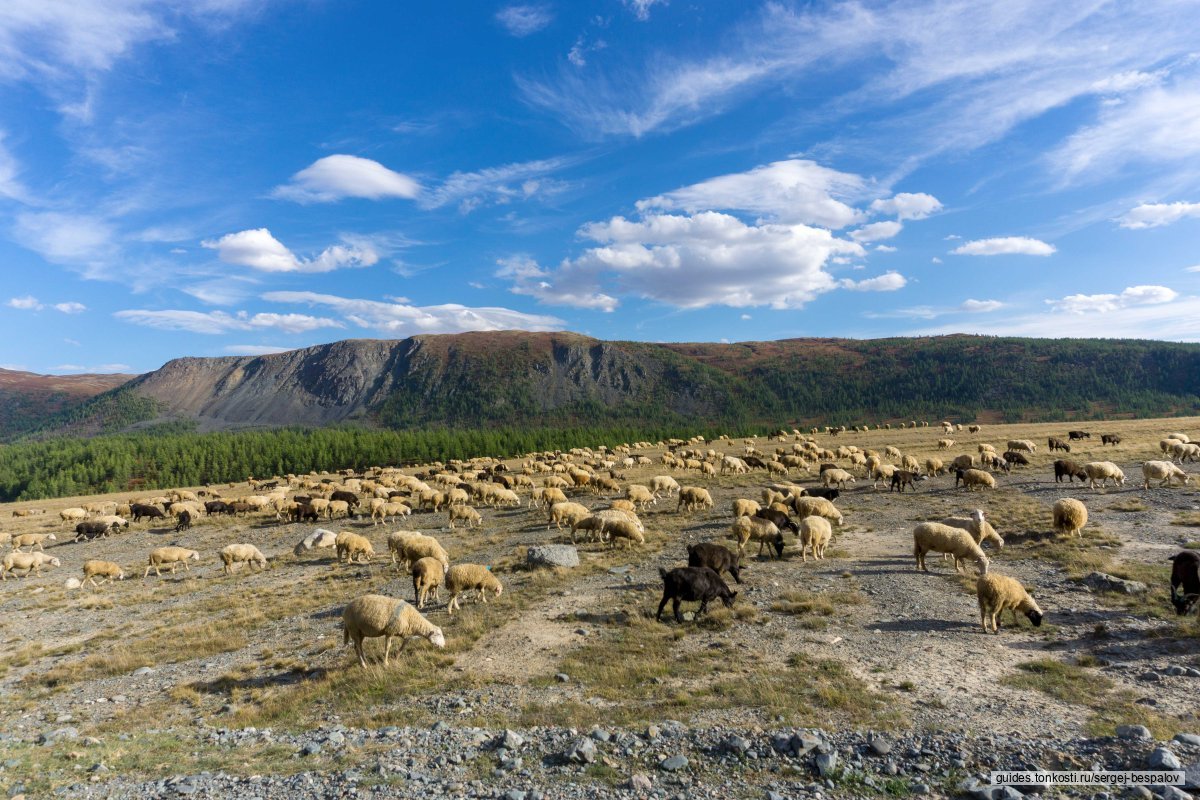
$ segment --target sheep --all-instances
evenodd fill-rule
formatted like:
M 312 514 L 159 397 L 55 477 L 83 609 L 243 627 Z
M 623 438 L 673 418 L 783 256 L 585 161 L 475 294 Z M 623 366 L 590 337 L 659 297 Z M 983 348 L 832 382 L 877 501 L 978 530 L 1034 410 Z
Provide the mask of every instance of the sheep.
M 178 565 L 182 563 L 186 571 L 190 571 L 187 561 L 199 561 L 200 557 L 198 551 L 176 546 L 164 546 L 152 550 L 149 555 L 148 562 L 143 578 L 148 576 L 149 571 L 153 568 L 157 576 L 161 576 L 160 567 L 167 564 L 171 564 L 171 574 L 175 574 Z
M 1056 483 L 1060 483 L 1063 476 L 1067 476 L 1071 484 L 1077 477 L 1082 482 L 1087 480 L 1087 474 L 1081 466 L 1075 462 L 1070 460 L 1061 459 L 1054 461 L 1054 470 Z
M 915 491 L 915 486 L 914 481 L 918 478 L 917 474 L 911 471 L 900 469 L 893 472 L 889 488 L 889 492 L 898 489 L 902 494 L 906 485 L 910 490 Z
M 832 537 L 832 529 L 828 520 L 822 517 L 810 516 L 801 520 L 799 534 L 801 549 L 802 561 L 807 562 L 807 552 L 811 547 L 815 561 L 823 559 L 825 550 Z
M 964 470 L 973 468 L 975 463 L 975 458 L 969 454 L 963 454 L 954 458 L 950 465 L 957 470 Z
M 441 629 L 433 625 L 406 601 L 390 598 L 382 595 L 368 594 L 355 599 L 343 610 L 343 645 L 352 641 L 361 666 L 367 667 L 362 644 L 364 638 L 385 637 L 384 666 L 388 666 L 392 638 L 401 637 L 400 653 L 404 648 L 409 637 L 419 636 L 427 639 L 437 648 L 445 647 L 445 639 Z
M 688 567 L 706 567 L 719 574 L 724 571 L 728 571 L 736 582 L 740 585 L 740 555 L 719 544 L 713 543 L 696 543 L 688 546 Z
M 1189 551 L 1183 551 L 1169 558 L 1173 563 L 1171 579 L 1171 601 L 1178 615 L 1186 615 L 1197 603 L 1200 598 L 1200 554 Z
M 996 484 L 993 476 L 989 473 L 982 470 L 974 469 L 960 470 L 956 470 L 956 488 L 961 480 L 963 486 L 969 491 L 973 491 L 977 487 L 994 489 Z
M 901 469 L 912 472 L 915 474 L 919 472 L 920 468 L 920 463 L 914 456 L 906 454 L 901 458 L 900 465 Z
M 393 519 L 401 515 L 406 517 L 411 515 L 411 508 L 403 502 L 384 502 L 379 505 L 371 508 L 371 517 L 373 521 L 373 526 L 382 522 L 386 524 L 389 517 Z
M 1109 478 L 1113 479 L 1117 486 L 1123 486 L 1125 478 L 1123 471 L 1112 462 L 1108 461 L 1087 462 L 1083 468 L 1089 479 L 1091 488 L 1098 489 L 1097 483 L 1098 479 L 1105 488 Z
M 309 549 L 328 548 L 336 547 L 336 533 L 330 530 L 318 528 L 294 547 L 293 554 L 298 557 Z
M 1117 434 L 1102 434 L 1101 437 L 1102 446 L 1111 444 L 1115 446 L 1120 444 L 1122 440 L 1121 436 Z
M 944 462 L 940 459 L 931 457 L 926 460 L 925 465 L 925 469 L 928 475 L 935 476 L 941 475 L 945 471 Z
M 657 498 L 646 485 L 632 484 L 626 488 L 626 498 L 642 508 L 643 510 L 652 504 L 657 504 Z
M 693 511 L 699 508 L 712 508 L 714 504 L 711 495 L 706 489 L 698 487 L 682 487 L 680 490 L 677 510 Z
M 1003 455 L 1004 460 L 1010 464 L 1014 465 L 1027 466 L 1031 463 L 1029 460 L 1023 453 L 1009 450 L 1005 452 Z
M 978 453 L 982 454 L 986 452 L 996 452 L 995 446 L 989 443 L 979 443 L 977 446 Z
M 59 513 L 60 519 L 64 525 L 75 522 L 76 523 L 87 518 L 89 513 L 84 509 L 77 507 L 63 509 Z
M 988 623 L 990 619 L 993 634 L 999 634 L 1000 618 L 1004 610 L 1010 610 L 1015 624 L 1017 611 L 1023 612 L 1035 627 L 1040 626 L 1044 615 L 1040 608 L 1020 582 L 1013 578 L 995 573 L 982 575 L 977 581 L 976 589 L 981 618 L 981 624 L 985 633 L 989 632 Z
M 823 471 L 821 478 L 824 486 L 828 487 L 836 484 L 841 489 L 845 489 L 845 483 L 854 483 L 856 479 L 848 472 L 839 468 Z
M 57 557 L 50 556 L 42 552 L 34 552 L 28 553 L 13 551 L 5 555 L 0 567 L 0 580 L 6 580 L 7 572 L 13 572 L 18 569 L 25 570 L 24 578 L 31 574 L 40 575 L 40 567 L 45 566 L 57 567 L 62 565 Z
M 223 564 L 223 571 L 227 574 L 232 574 L 234 565 L 240 562 L 249 563 L 251 570 L 265 569 L 267 565 L 267 559 L 254 545 L 246 543 L 237 543 L 228 545 L 221 549 L 219 554 Z
M 732 501 L 733 517 L 752 516 L 762 508 L 759 503 L 753 500 L 740 498 L 737 498 Z
M 110 525 L 105 523 L 93 520 L 89 520 L 78 523 L 75 527 L 76 535 L 73 542 L 78 542 L 88 540 L 99 537 L 106 537 L 110 530 Z
M 928 571 L 925 561 L 926 554 L 930 552 L 940 552 L 953 554 L 956 571 L 961 571 L 961 563 L 969 558 L 975 560 L 979 567 L 981 575 L 988 572 L 989 560 L 969 532 L 964 530 L 935 522 L 918 523 L 913 532 L 914 542 L 914 554 L 917 569 Z
M 375 555 L 371 542 L 364 536 L 347 531 L 338 532 L 335 543 L 336 555 L 338 561 L 345 559 L 347 563 L 355 563 L 361 558 L 361 563 L 366 563 L 372 560 Z
M 475 591 L 477 600 L 486 604 L 486 592 L 491 590 L 497 598 L 502 594 L 503 588 L 500 582 L 486 566 L 475 564 L 457 564 L 450 568 L 445 577 L 445 587 L 451 596 L 447 608 L 448 614 L 453 615 L 455 608 L 461 608 L 458 598 L 465 593 Z
M 955 440 L 946 438 L 944 439 L 939 439 L 937 442 L 937 450 L 948 450 L 952 448 L 955 444 Z
M 590 516 L 591 512 L 583 505 L 573 502 L 562 502 L 553 504 L 549 508 L 547 530 L 552 522 L 560 531 L 563 523 L 573 526 L 584 518 Z
M 30 552 L 33 552 L 35 548 L 40 551 L 44 551 L 44 541 L 57 541 L 56 536 L 52 533 L 27 533 L 17 535 L 12 538 L 11 544 L 14 551 L 19 551 L 24 546 L 30 546 Z
M 1176 432 L 1167 434 L 1167 438 L 1175 439 L 1188 444 L 1191 440 L 1189 436 L 1185 434 Z
M 1178 480 L 1184 485 L 1189 485 L 1190 477 L 1179 467 L 1170 461 L 1147 461 L 1142 464 L 1144 480 L 1144 489 L 1149 489 L 1151 480 L 1159 481 L 1160 488 L 1167 486 L 1174 480 Z
M 896 447 L 888 444 L 885 448 L 885 454 L 886 456 L 895 460 L 899 460 L 902 456 L 901 451 Z
M 1009 440 L 1007 443 L 1007 449 L 1011 451 L 1023 451 L 1031 453 L 1036 452 L 1036 446 L 1031 440 Z
M 665 492 L 669 496 L 679 491 L 680 487 L 676 480 L 670 476 L 666 475 L 651 477 L 650 488 L 656 495 L 661 492 Z
M 782 505 L 778 508 L 773 508 L 761 509 L 754 514 L 754 516 L 774 523 L 781 533 L 788 530 L 799 536 L 799 526 L 789 518 L 788 507 Z
M 97 588 L 101 584 L 117 580 L 125 580 L 125 574 L 120 565 L 110 561 L 95 559 L 91 559 L 84 562 L 82 569 L 85 583 L 90 583 Z M 104 579 L 97 584 L 95 577 L 100 576 Z
M 757 541 L 760 545 L 758 555 L 761 556 L 765 547 L 769 545 L 774 549 L 777 558 L 782 558 L 784 547 L 783 537 L 776 525 L 769 520 L 758 517 L 738 517 L 731 527 L 731 536 L 738 544 L 738 550 L 740 554 L 744 554 L 746 546 L 750 541 Z
M 1086 507 L 1081 501 L 1071 498 L 1062 498 L 1055 502 L 1052 507 L 1053 527 L 1056 532 L 1069 536 L 1080 533 L 1088 519 L 1088 513 Z
M 706 612 L 708 603 L 718 597 L 727 608 L 732 606 L 737 593 L 730 590 L 717 573 L 708 567 L 683 567 L 669 570 L 660 567 L 659 571 L 664 583 L 664 593 L 656 614 L 656 620 L 661 621 L 661 614 L 668 600 L 672 601 L 674 616 L 677 622 L 682 623 L 683 618 L 680 612 L 681 601 L 699 601 L 700 605 L 697 616 Z
M 991 541 L 999 548 L 1004 548 L 1004 540 L 996 531 L 986 519 L 983 509 L 976 509 L 967 517 L 949 517 L 942 520 L 941 524 L 969 531 L 976 543 L 982 546 L 985 541 Z
M 981 431 L 981 426 L 977 424 L 968 425 L 968 433 L 977 433 Z
M 416 561 L 412 568 L 414 598 L 418 608 L 423 608 L 430 591 L 434 593 L 434 599 L 440 602 L 440 589 L 446 570 L 438 559 L 431 557 L 424 557 Z
M 464 505 L 451 505 L 448 512 L 449 520 L 449 527 L 454 530 L 456 521 L 464 519 L 467 523 L 468 527 L 480 527 L 482 524 L 482 518 L 478 511 L 471 507 Z
M 447 552 L 434 537 L 427 536 L 418 532 L 396 531 L 388 535 L 387 541 L 394 565 L 400 570 L 399 562 L 403 560 L 406 571 L 418 560 L 424 557 L 433 557 L 443 564 L 443 571 L 449 570 L 449 557 Z
M 609 537 L 610 543 L 615 547 L 617 539 L 625 539 L 627 549 L 631 549 L 634 544 L 645 544 L 643 532 L 640 528 L 640 523 L 636 523 L 630 519 L 618 519 L 609 523 L 605 526 L 604 531 Z
M 1070 453 L 1071 449 L 1070 445 L 1058 438 L 1054 437 L 1048 437 L 1048 449 L 1052 452 L 1057 450 L 1061 450 Z
M 840 495 L 840 491 L 838 488 L 824 487 L 810 487 L 798 489 L 797 493 L 803 496 L 823 498 L 832 501 L 837 499 Z
M 890 481 L 897 469 L 896 465 L 888 464 L 880 464 L 871 470 L 870 475 L 873 481 L 873 489 L 878 489 L 879 480 Z
M 802 519 L 809 516 L 822 516 L 840 528 L 843 524 L 843 515 L 828 499 L 816 497 L 792 497 L 792 507 L 797 517 Z

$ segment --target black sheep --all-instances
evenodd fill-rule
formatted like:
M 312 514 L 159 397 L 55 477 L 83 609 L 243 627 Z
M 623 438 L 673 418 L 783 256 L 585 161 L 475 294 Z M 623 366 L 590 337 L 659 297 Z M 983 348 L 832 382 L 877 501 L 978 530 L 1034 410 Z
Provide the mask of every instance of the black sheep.
M 740 584 L 740 559 L 738 554 L 721 545 L 713 543 L 699 543 L 687 546 L 689 567 L 706 567 L 719 574 L 724 571 L 728 571 L 736 582 Z
M 1200 597 L 1200 554 L 1188 551 L 1183 551 L 1170 558 L 1174 563 L 1171 578 L 1171 599 L 1178 615 L 1185 615 L 1195 607 Z
M 659 569 L 664 585 L 664 593 L 656 614 L 656 620 L 660 620 L 662 612 L 668 601 L 672 602 L 674 616 L 677 622 L 684 622 L 679 608 L 682 601 L 700 601 L 700 606 L 697 615 L 705 613 L 709 601 L 719 598 L 726 607 L 731 607 L 737 593 L 730 590 L 718 574 L 708 567 L 682 567 L 669 570 Z

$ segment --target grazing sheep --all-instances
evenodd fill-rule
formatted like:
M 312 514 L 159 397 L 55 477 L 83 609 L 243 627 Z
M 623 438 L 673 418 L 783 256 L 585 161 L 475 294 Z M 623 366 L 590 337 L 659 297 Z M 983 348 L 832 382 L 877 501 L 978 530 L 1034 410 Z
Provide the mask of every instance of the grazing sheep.
M 915 486 L 914 482 L 918 477 L 916 473 L 908 470 L 899 469 L 893 472 L 889 489 L 890 492 L 898 489 L 902 494 L 906 485 L 910 490 L 915 491 Z
M 634 544 L 644 544 L 645 540 L 640 524 L 630 519 L 626 518 L 613 520 L 605 526 L 604 531 L 608 536 L 611 544 L 615 546 L 618 539 L 625 540 L 627 549 L 631 549 Z
M 1169 558 L 1173 563 L 1171 579 L 1171 601 L 1178 615 L 1186 615 L 1195 606 L 1200 598 L 1200 554 L 1190 551 L 1183 551 Z
M 1013 465 L 1028 466 L 1030 463 L 1029 459 L 1022 453 L 1010 450 L 1005 452 L 1003 455 L 1004 460 Z
M 837 499 L 840 495 L 840 491 L 838 488 L 824 487 L 810 487 L 798 489 L 798 493 L 803 496 L 823 498 L 832 501 Z
M 384 667 L 388 665 L 392 638 L 401 637 L 400 653 L 404 648 L 409 637 L 420 637 L 428 639 L 434 646 L 441 648 L 445 646 L 445 639 L 441 629 L 433 625 L 406 601 L 373 594 L 368 594 L 355 599 L 343 610 L 344 645 L 352 641 L 361 666 L 367 666 L 362 644 L 364 638 L 385 637 Z
M 440 588 L 446 571 L 442 563 L 435 558 L 426 557 L 420 559 L 413 565 L 412 572 L 414 591 L 414 597 L 418 608 L 423 608 L 430 591 L 434 593 L 434 599 L 440 602 Z
M 1175 439 L 1188 444 L 1191 440 L 1189 436 L 1185 434 L 1176 432 L 1167 434 L 1167 438 Z
M 754 514 L 754 516 L 772 522 L 782 532 L 790 530 L 799 536 L 799 526 L 789 518 L 788 507 L 781 504 L 779 508 L 774 507 L 765 509 L 761 509 Z
M 1082 482 L 1087 480 L 1088 477 L 1082 466 L 1071 460 L 1059 459 L 1054 462 L 1054 468 L 1056 483 L 1060 483 L 1063 476 L 1067 476 L 1071 484 L 1076 477 Z
M 965 470 L 957 470 L 956 475 L 956 488 L 960 481 L 967 490 L 972 491 L 977 487 L 994 489 L 996 484 L 993 476 L 989 473 L 985 471 L 976 469 L 969 469 Z
M 674 616 L 677 622 L 682 623 L 683 618 L 680 612 L 681 601 L 700 601 L 700 606 L 696 616 L 706 613 L 708 602 L 719 598 L 727 608 L 732 606 L 737 593 L 730 590 L 717 573 L 708 567 L 682 567 L 669 570 L 659 568 L 664 585 L 664 593 L 656 614 L 656 620 L 661 620 L 661 614 L 668 601 L 672 601 Z
M 878 489 L 879 480 L 890 481 L 897 469 L 896 465 L 890 464 L 881 464 L 870 470 L 870 476 L 873 481 L 873 489 Z
M 1174 480 L 1179 480 L 1181 484 L 1186 485 L 1190 482 L 1190 477 L 1179 467 L 1170 461 L 1147 461 L 1142 464 L 1144 480 L 1144 489 L 1149 489 L 1151 480 L 1159 481 L 1159 487 L 1166 487 Z
M 386 524 L 390 517 L 393 521 L 397 517 L 402 516 L 406 517 L 411 515 L 411 508 L 403 502 L 384 502 L 371 508 L 371 517 L 373 521 L 373 525 L 379 525 L 381 522 Z
M 952 448 L 955 444 L 955 440 L 946 438 L 947 439 L 939 439 L 937 443 L 937 450 L 948 450 Z
M 888 444 L 885 448 L 885 455 L 890 458 L 897 460 L 902 459 L 902 452 L 896 447 Z
M 974 424 L 976 425 L 968 425 L 968 433 L 978 433 L 981 429 L 980 425 Z
M 973 468 L 975 463 L 975 458 L 969 454 L 963 454 L 958 456 L 951 462 L 951 466 L 957 470 L 964 470 Z
M 267 565 L 267 559 L 254 545 L 246 543 L 236 543 L 225 546 L 219 553 L 223 564 L 223 571 L 227 574 L 232 574 L 235 563 L 247 562 L 252 570 L 258 570 L 265 569 Z
M 823 559 L 825 550 L 832 537 L 832 529 L 828 520 L 822 517 L 810 516 L 801 520 L 799 534 L 801 549 L 802 561 L 807 562 L 807 552 L 811 547 L 815 561 Z
M 989 632 L 988 623 L 990 619 L 993 634 L 998 634 L 1001 613 L 1005 610 L 1010 610 L 1015 624 L 1017 611 L 1024 613 L 1035 627 L 1040 626 L 1043 618 L 1043 612 L 1024 587 L 1016 579 L 995 573 L 982 575 L 978 580 L 976 588 L 982 626 L 985 633 Z
M 81 521 L 88 517 L 88 513 L 85 509 L 77 507 L 62 509 L 59 513 L 60 518 L 64 525 L 69 523 Z
M 979 443 L 977 446 L 978 453 L 982 454 L 986 452 L 990 452 L 995 453 L 996 451 L 995 446 L 989 443 Z
M 775 550 L 777 558 L 782 558 L 784 547 L 783 537 L 776 525 L 769 520 L 758 517 L 738 517 L 731 527 L 731 536 L 738 544 L 738 550 L 740 554 L 744 554 L 746 546 L 750 541 L 757 541 L 761 545 L 757 555 L 761 556 L 764 548 L 769 545 Z
M 364 536 L 347 531 L 342 531 L 337 534 L 335 542 L 336 557 L 339 562 L 345 559 L 347 563 L 366 563 L 372 560 L 375 555 L 371 542 Z
M 1111 444 L 1115 446 L 1121 443 L 1122 437 L 1117 434 L 1102 434 L 1101 437 L 1102 446 Z
M 758 502 L 748 499 L 738 498 L 733 500 L 732 506 L 734 517 L 752 516 L 759 511 L 761 507 Z
M 912 472 L 915 474 L 919 472 L 920 468 L 920 463 L 914 456 L 906 454 L 901 458 L 900 467 L 901 469 Z
M 198 551 L 176 546 L 164 546 L 152 550 L 149 555 L 148 562 L 143 578 L 148 576 L 149 571 L 153 568 L 157 576 L 161 576 L 160 567 L 167 564 L 171 564 L 171 574 L 175 574 L 179 564 L 183 565 L 186 571 L 190 571 L 187 561 L 199 561 L 200 557 Z
M 1032 453 L 1036 452 L 1036 446 L 1031 440 L 1009 440 L 1007 443 L 1007 449 L 1010 451 L 1022 451 Z
M 85 561 L 82 568 L 85 583 L 90 583 L 97 588 L 101 584 L 117 580 L 125 580 L 125 574 L 120 565 L 110 561 L 95 559 Z M 98 575 L 104 579 L 98 583 L 95 579 Z
M 989 560 L 971 535 L 964 530 L 935 522 L 923 522 L 914 527 L 914 555 L 918 569 L 928 571 L 925 561 L 926 554 L 930 552 L 949 553 L 954 556 L 955 569 L 960 572 L 962 562 L 968 559 L 974 559 L 979 566 L 980 574 L 986 574 L 988 570 Z
M 1106 488 L 1107 482 L 1111 477 L 1118 486 L 1123 486 L 1125 478 L 1123 471 L 1112 462 L 1108 461 L 1089 462 L 1084 465 L 1084 470 L 1089 479 L 1091 488 L 1098 489 L 1097 480 Z
M 1048 447 L 1051 452 L 1058 450 L 1061 450 L 1069 453 L 1071 450 L 1070 446 L 1065 442 L 1055 437 L 1048 437 Z
M 296 545 L 292 553 L 297 557 L 308 550 L 322 548 L 332 548 L 336 546 L 336 533 L 332 531 L 324 529 L 316 529 L 308 536 Z
M 1071 498 L 1062 498 L 1055 502 L 1052 508 L 1053 526 L 1055 531 L 1068 536 L 1080 533 L 1088 519 L 1088 513 L 1086 507 L 1081 501 Z
M 35 548 L 40 551 L 44 551 L 44 541 L 57 541 L 56 536 L 52 533 L 27 533 L 17 535 L 12 538 L 11 544 L 14 551 L 18 551 L 25 546 L 30 546 L 30 552 L 33 552 Z
M 826 518 L 840 528 L 843 524 L 843 517 L 840 511 L 834 506 L 832 502 L 824 498 L 814 497 L 792 497 L 792 507 L 797 517 L 802 519 L 809 516 L 820 516 Z
M 456 521 L 463 520 L 467 522 L 468 527 L 480 527 L 482 524 L 482 518 L 478 511 L 469 506 L 463 505 L 451 505 L 448 512 L 449 520 L 449 527 L 454 530 Z
M 631 484 L 626 489 L 626 498 L 644 510 L 651 504 L 657 504 L 657 498 L 647 486 L 638 484 Z
M 475 591 L 477 600 L 486 604 L 486 592 L 491 590 L 497 598 L 502 594 L 503 588 L 500 582 L 487 566 L 476 564 L 457 564 L 450 568 L 445 577 L 445 586 L 451 596 L 447 608 L 448 614 L 452 615 L 455 609 L 460 608 L 459 597 L 465 593 Z
M 942 520 L 942 524 L 968 531 L 972 536 L 976 543 L 982 546 L 985 541 L 991 541 L 999 548 L 1004 548 L 1004 541 L 987 520 L 984 511 L 976 508 L 969 517 L 949 517 Z
M 31 574 L 40 575 L 40 566 L 51 566 L 56 567 L 61 566 L 60 560 L 56 557 L 49 556 L 43 552 L 34 552 L 28 553 L 13 551 L 5 555 L 0 567 L 0 580 L 6 580 L 7 573 L 20 569 L 25 571 L 24 578 Z
M 927 474 L 934 476 L 940 476 L 945 470 L 944 462 L 940 459 L 931 457 L 926 460 L 925 467 Z
M 676 480 L 670 476 L 666 475 L 661 475 L 651 478 L 650 488 L 656 495 L 661 492 L 665 492 L 669 496 L 679 491 L 680 487 Z
M 392 557 L 393 564 L 400 570 L 399 562 L 404 562 L 404 569 L 409 571 L 418 559 L 425 557 L 433 557 L 443 564 L 444 571 L 449 569 L 449 557 L 447 552 L 434 537 L 429 536 L 413 531 L 396 531 L 389 534 L 387 538 L 388 547 Z
M 547 530 L 552 522 L 557 529 L 561 530 L 563 523 L 573 526 L 590 515 L 591 511 L 579 503 L 571 502 L 561 502 L 552 504 L 549 508 Z
M 854 483 L 856 480 L 852 474 L 840 468 L 825 470 L 821 475 L 823 484 L 826 488 L 835 485 L 840 489 L 845 489 L 845 483 Z
M 740 555 L 719 544 L 713 543 L 696 543 L 688 546 L 688 567 L 706 567 L 719 574 L 724 571 L 728 571 L 736 582 L 740 585 Z
M 74 542 L 89 540 L 100 537 L 107 537 L 111 527 L 109 524 L 94 520 L 90 520 L 78 523 L 75 527 L 76 537 L 75 535 Z
M 680 490 L 677 511 L 681 509 L 685 511 L 694 511 L 700 508 L 712 508 L 714 504 L 711 495 L 706 489 L 698 487 L 682 487 Z

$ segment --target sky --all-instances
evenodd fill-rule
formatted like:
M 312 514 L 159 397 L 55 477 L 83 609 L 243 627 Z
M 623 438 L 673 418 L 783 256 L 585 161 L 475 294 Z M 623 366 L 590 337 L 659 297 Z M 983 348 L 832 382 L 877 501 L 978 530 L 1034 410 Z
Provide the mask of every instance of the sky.
M 685 2 L 681 0 L 399 3 L 388 0 L 3 0 L 0 17 L 0 367 L 45 373 L 145 372 L 179 356 L 259 355 L 337 340 L 495 329 L 572 330 L 603 339 L 658 341 L 749 341 L 811 336 L 865 338 L 959 333 L 1200 341 L 1200 11 L 1195 0 L 1084 1 Z

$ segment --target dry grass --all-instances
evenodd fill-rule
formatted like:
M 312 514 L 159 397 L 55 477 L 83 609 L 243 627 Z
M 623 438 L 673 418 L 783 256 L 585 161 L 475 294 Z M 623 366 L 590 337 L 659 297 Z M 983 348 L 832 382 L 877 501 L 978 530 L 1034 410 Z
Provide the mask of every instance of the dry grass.
M 1122 512 L 1143 512 L 1148 510 L 1148 507 L 1141 498 L 1133 497 L 1121 500 L 1111 504 L 1107 508 L 1106 510 Z
M 1179 526 L 1196 527 L 1200 527 L 1200 512 L 1194 511 L 1187 511 L 1183 512 L 1178 512 L 1170 524 Z

